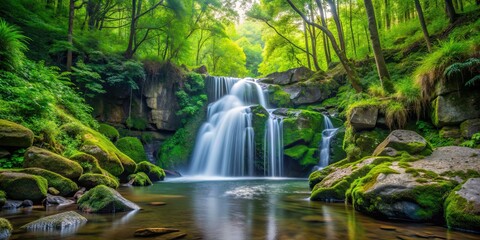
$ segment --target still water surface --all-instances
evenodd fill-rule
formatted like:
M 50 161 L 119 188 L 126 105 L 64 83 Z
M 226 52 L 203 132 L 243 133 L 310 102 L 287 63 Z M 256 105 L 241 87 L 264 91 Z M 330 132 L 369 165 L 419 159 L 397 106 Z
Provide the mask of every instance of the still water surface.
M 480 239 L 480 235 L 471 234 L 448 230 L 442 227 L 426 224 L 389 222 L 377 220 L 356 212 L 352 208 L 341 203 L 332 203 L 312 202 L 308 200 L 309 192 L 307 180 L 301 179 L 208 179 L 210 180 L 181 178 L 158 183 L 148 187 L 120 187 L 119 192 L 128 199 L 138 204 L 143 210 L 127 213 L 105 214 L 91 214 L 81 213 L 89 220 L 87 224 L 75 230 L 61 233 L 16 233 L 10 239 L 134 239 L 133 234 L 136 229 L 148 227 L 174 227 L 188 234 L 185 239 L 303 239 L 426 239 L 456 239 L 461 240 Z M 0 217 L 7 217 L 16 228 L 40 217 L 67 210 L 74 210 L 75 206 L 62 209 L 53 208 L 43 209 L 26 209 L 15 212 L 0 211 Z M 164 206 L 151 206 L 150 202 L 166 202 Z

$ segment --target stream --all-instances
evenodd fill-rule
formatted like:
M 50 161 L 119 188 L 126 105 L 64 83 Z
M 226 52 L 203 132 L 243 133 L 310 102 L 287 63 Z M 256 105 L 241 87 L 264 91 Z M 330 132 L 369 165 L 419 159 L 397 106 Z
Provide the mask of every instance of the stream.
M 126 213 L 106 214 L 94 214 L 80 213 L 88 219 L 88 223 L 74 231 L 46 233 L 16 233 L 9 239 L 80 239 L 84 240 L 103 239 L 138 239 L 132 235 L 138 228 L 155 227 L 172 227 L 188 234 L 185 239 L 332 239 L 421 239 L 427 238 L 468 240 L 480 238 L 478 235 L 449 230 L 442 227 L 429 224 L 390 222 L 378 220 L 356 212 L 351 206 L 340 203 L 311 202 L 308 198 L 310 193 L 306 179 L 266 178 L 179 178 L 156 183 L 148 187 L 121 187 L 117 190 L 126 198 L 138 204 L 143 209 Z M 60 209 L 51 206 L 46 210 L 41 207 L 26 208 L 15 211 L 1 211 L 0 216 L 9 219 L 16 230 L 24 224 L 42 217 L 69 210 L 74 210 L 76 205 Z M 152 206 L 150 202 L 166 202 L 164 206 Z M 163 239 L 159 237 L 151 239 Z

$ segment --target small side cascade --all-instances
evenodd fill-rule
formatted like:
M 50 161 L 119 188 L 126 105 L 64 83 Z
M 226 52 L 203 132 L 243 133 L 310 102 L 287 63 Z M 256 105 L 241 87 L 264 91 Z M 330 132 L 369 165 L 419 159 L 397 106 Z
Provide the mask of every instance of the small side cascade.
M 283 118 L 277 116 L 272 112 L 277 109 L 267 109 L 269 116 L 266 126 L 266 129 L 264 139 L 264 176 L 277 177 L 283 176 L 284 172 L 283 171 Z
M 327 115 L 324 115 L 324 129 L 322 132 L 322 142 L 320 146 L 320 154 L 319 158 L 320 158 L 318 166 L 318 170 L 324 168 L 329 165 L 330 155 L 330 146 L 331 138 L 334 137 L 338 129 L 339 128 L 334 128 L 334 127 L 330 119 Z

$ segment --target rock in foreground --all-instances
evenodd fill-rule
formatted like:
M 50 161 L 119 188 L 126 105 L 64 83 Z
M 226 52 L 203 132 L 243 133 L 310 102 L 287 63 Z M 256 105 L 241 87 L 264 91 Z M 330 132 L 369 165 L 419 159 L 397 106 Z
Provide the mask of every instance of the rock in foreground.
M 40 201 L 46 197 L 47 193 L 48 183 L 46 179 L 42 177 L 23 173 L 9 172 L 0 172 L 0 189 L 2 189 L 6 192 L 8 199 L 21 200 L 29 199 L 33 201 Z
M 463 186 L 457 188 L 450 194 L 445 203 L 445 215 L 448 227 L 451 228 L 472 231 L 480 232 L 480 178 L 471 178 L 463 184 Z
M 61 213 L 45 217 L 29 223 L 20 228 L 30 231 L 48 231 L 55 230 L 64 231 L 69 229 L 76 228 L 86 223 L 87 219 L 81 215 L 76 212 L 72 211 Z
M 75 180 L 79 178 L 83 171 L 82 167 L 78 163 L 68 159 L 64 157 L 54 153 L 47 150 L 36 147 L 30 147 L 25 153 L 24 168 L 40 168 L 48 170 L 59 174 L 67 178 Z
M 26 128 L 21 125 L 5 120 L 0 119 L 0 146 L 26 148 L 30 147 L 33 143 L 34 135 L 31 130 Z
M 1 218 L 0 219 L 0 239 L 8 239 L 10 236 L 13 229 L 10 223 L 7 219 Z
M 85 193 L 78 201 L 78 208 L 85 212 L 106 213 L 111 213 L 128 211 L 141 209 L 140 207 L 134 203 L 126 199 L 113 189 L 108 187 L 104 185 L 99 185 Z

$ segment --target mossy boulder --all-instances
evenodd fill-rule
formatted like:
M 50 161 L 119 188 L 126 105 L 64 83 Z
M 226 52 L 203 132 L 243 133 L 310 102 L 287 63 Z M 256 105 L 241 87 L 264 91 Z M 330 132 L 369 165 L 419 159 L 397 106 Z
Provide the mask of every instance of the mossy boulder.
M 377 120 L 379 109 L 375 106 L 358 106 L 360 107 L 355 107 L 352 109 L 350 111 L 348 118 L 349 125 L 354 129 L 354 131 L 366 130 L 375 128 Z
M 292 110 L 287 112 L 287 116 L 283 121 L 284 147 L 287 148 L 298 144 L 302 144 L 311 147 L 317 147 L 321 140 L 317 138 L 315 142 L 313 140 L 316 133 L 321 133 L 323 129 L 324 124 L 324 120 L 323 115 L 317 112 L 306 110 Z
M 347 156 L 346 152 L 343 148 L 343 143 L 345 136 L 345 128 L 343 127 L 339 127 L 341 128 L 338 128 L 334 136 L 331 138 L 330 143 L 330 148 L 329 153 L 330 151 L 330 157 L 329 162 L 330 164 L 335 163 L 346 158 Z
M 11 224 L 8 220 L 4 218 L 0 218 L 0 239 L 8 239 L 10 237 L 11 233 L 13 230 L 13 228 Z
M 264 142 L 266 125 L 269 117 L 267 110 L 260 105 L 255 105 L 250 107 L 250 111 L 252 115 L 252 126 L 254 131 L 255 149 L 255 158 L 257 166 L 263 166 L 264 162 Z
M 480 103 L 480 95 L 478 94 L 478 90 L 473 90 L 473 89 L 469 91 L 455 92 L 448 93 L 444 95 L 438 96 L 432 103 L 432 122 L 435 126 L 440 127 L 451 125 L 457 125 L 468 119 L 474 119 L 480 117 L 480 111 L 478 111 L 478 107 Z
M 117 129 L 107 124 L 103 123 L 99 125 L 98 132 L 102 134 L 107 137 L 110 141 L 114 142 L 118 140 L 116 139 L 119 139 L 120 135 Z
M 141 209 L 140 207 L 134 203 L 126 199 L 113 189 L 108 187 L 104 185 L 100 185 L 91 189 L 82 196 L 77 202 L 78 208 L 85 212 L 100 213 L 111 213 L 128 211 Z
M 301 166 L 305 168 L 306 169 L 310 169 L 314 166 L 318 164 L 319 159 L 318 158 L 318 149 L 316 148 L 308 148 L 307 146 L 303 145 L 296 145 L 292 147 L 284 150 L 284 155 L 290 158 L 299 162 Z
M 135 137 L 123 137 L 125 138 L 120 138 L 115 144 L 117 148 L 128 156 L 132 159 L 137 163 L 148 160 L 147 159 L 147 158 L 143 145 L 139 139 Z
M 165 178 L 165 173 L 163 169 L 149 162 L 148 162 L 145 161 L 138 164 L 135 173 L 137 173 L 142 172 L 146 174 L 152 182 L 161 181 Z
M 54 153 L 47 150 L 36 147 L 29 147 L 25 153 L 24 158 L 24 162 L 23 164 L 24 168 L 42 168 L 59 174 L 67 178 L 75 180 L 79 178 L 83 171 L 82 167 L 76 162 Z
M 378 145 L 373 154 L 376 156 L 381 154 L 386 147 L 392 148 L 398 151 L 404 151 L 412 155 L 420 153 L 427 149 L 428 154 L 431 153 L 431 147 L 424 138 L 417 133 L 413 131 L 407 130 L 393 130 L 388 136 L 382 143 Z
M 32 146 L 33 142 L 34 136 L 33 132 L 29 129 L 21 125 L 6 120 L 0 119 L 0 146 L 8 147 L 25 148 Z
M 89 188 L 93 188 L 99 185 L 105 185 L 112 188 L 118 188 L 119 184 L 117 180 L 109 176 L 102 174 L 90 173 L 86 173 L 81 176 L 78 180 L 79 185 L 89 189 Z
M 133 186 L 148 186 L 153 184 L 152 182 L 146 174 L 142 172 L 138 172 L 134 174 L 133 174 L 128 177 L 129 183 L 130 181 Z
M 462 186 L 458 186 L 455 190 L 451 192 L 445 202 L 445 216 L 448 228 L 480 232 L 480 178 L 471 178 L 465 182 Z
M 52 172 L 51 171 L 39 168 L 28 168 L 20 170 L 20 172 L 28 174 L 40 176 L 44 178 L 48 181 L 48 186 L 54 188 L 59 191 L 59 195 L 66 196 L 70 195 L 77 191 L 78 187 L 76 183 L 69 179 L 59 174 Z
M 480 132 L 480 118 L 476 118 L 478 119 L 470 119 L 465 121 L 461 123 L 460 128 L 461 135 L 465 138 L 468 139 L 472 138 L 472 136 L 476 133 Z
M 89 154 L 81 152 L 78 152 L 68 158 L 70 159 L 74 161 L 75 161 L 81 165 L 83 169 L 83 173 L 102 173 L 102 170 L 99 164 L 97 159 L 93 156 Z
M 269 105 L 270 103 L 273 107 L 280 108 L 289 108 L 293 106 L 292 102 L 290 98 L 291 97 L 289 93 L 285 92 L 280 86 L 276 85 L 268 85 L 268 95 Z
M 87 219 L 78 213 L 74 211 L 70 211 L 44 217 L 39 219 L 22 226 L 19 228 L 29 231 L 57 231 L 66 232 L 77 228 L 87 223 Z
M 38 176 L 23 173 L 11 172 L 0 172 L 0 189 L 5 191 L 9 199 L 18 200 L 24 200 L 28 199 L 36 202 L 40 201 L 47 196 L 47 192 L 48 186 L 48 182 L 45 178 Z
M 371 156 L 378 145 L 387 137 L 389 133 L 385 129 L 376 128 L 370 131 L 366 131 L 354 132 L 351 128 L 347 128 L 345 134 L 343 145 L 343 149 L 347 152 L 348 157 L 352 159 L 359 159 L 363 157 Z
M 115 176 L 127 176 L 134 173 L 136 166 L 135 162 L 129 157 L 118 149 L 108 138 L 96 131 L 83 125 L 83 124 L 76 122 L 65 124 L 60 128 L 72 137 L 79 137 L 82 141 L 80 150 L 95 157 L 97 159 L 100 166 Z

